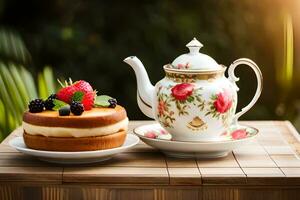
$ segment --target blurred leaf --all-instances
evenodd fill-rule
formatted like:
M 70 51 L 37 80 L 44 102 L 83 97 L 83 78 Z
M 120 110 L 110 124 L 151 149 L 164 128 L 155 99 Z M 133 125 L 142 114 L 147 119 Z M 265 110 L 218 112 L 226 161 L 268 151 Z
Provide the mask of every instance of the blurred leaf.
M 19 93 L 21 97 L 22 100 L 23 98 L 23 101 L 28 102 L 30 100 L 29 95 L 27 92 L 25 85 L 21 77 L 21 71 L 17 69 L 17 68 L 14 64 L 10 64 L 9 67 L 9 69 L 12 75 L 12 79 L 13 78 Z
M 283 66 L 284 72 L 284 81 L 287 87 L 290 89 L 292 84 L 293 70 L 293 53 L 294 55 L 293 49 L 294 51 L 293 42 L 293 29 L 292 18 L 290 14 L 286 14 L 285 16 L 284 25 L 284 68 Z
M 5 112 L 5 108 L 3 103 L 1 99 L 0 100 L 0 133 L 1 131 L 0 136 L 0 142 L 1 140 L 1 133 L 4 133 L 5 131 L 6 119 Z
M 55 82 L 53 78 L 53 74 L 52 69 L 48 66 L 45 67 L 42 72 L 38 74 L 38 92 L 35 82 L 31 73 L 22 66 L 16 65 L 16 63 L 28 63 L 30 60 L 30 55 L 19 35 L 11 31 L 4 29 L 0 29 L 0 113 L 0 142 L 8 134 L 19 125 L 22 123 L 22 115 L 27 106 L 29 100 L 37 98 L 39 93 L 41 98 L 45 98 L 55 90 Z
M 38 90 L 39 96 L 40 98 L 45 99 L 49 96 L 48 93 L 47 84 L 46 86 L 44 75 L 43 77 L 43 73 L 39 73 L 38 76 Z
M 291 15 L 286 11 L 284 11 L 283 18 L 283 42 L 282 46 L 283 47 L 278 50 L 283 56 L 279 58 L 283 59 L 278 63 L 276 73 L 276 78 L 278 83 L 281 88 L 283 93 L 281 98 L 280 101 L 284 101 L 284 99 L 288 94 L 289 90 L 292 88 L 293 70 L 293 60 L 294 60 L 293 56 L 294 52 L 293 37 L 293 27 Z
M 30 59 L 30 55 L 19 35 L 11 31 L 4 29 L 0 29 L 0 57 L 2 61 L 8 61 L 12 60 L 18 63 L 27 63 Z
M 48 96 L 55 91 L 55 84 L 54 80 L 55 80 L 53 76 L 53 72 L 51 68 L 52 67 L 46 66 L 43 71 L 43 75 L 45 83 L 47 88 L 47 92 Z
M 22 120 L 22 115 L 27 106 L 28 102 L 32 99 L 37 98 L 37 91 L 34 80 L 31 74 L 22 66 L 16 66 L 13 64 L 8 64 L 0 63 L 0 128 L 0 139 L 4 138 L 14 129 L 21 124 Z M 55 88 L 55 79 L 54 81 L 52 71 L 49 67 L 41 73 L 38 74 L 38 87 L 42 98 L 48 97 L 49 92 L 51 88 Z M 47 80 L 47 84 L 47 86 L 44 81 Z M 48 85 L 50 86 L 48 90 Z
M 29 73 L 22 65 L 20 68 L 20 74 L 22 78 L 22 82 L 23 81 L 30 99 L 34 99 L 38 97 L 36 86 L 34 82 L 34 80 L 31 73 Z
M 10 100 L 10 95 L 8 91 L 4 82 L 4 79 L 2 73 L 0 73 L 0 96 L 2 101 L 5 106 L 6 109 L 8 110 L 12 110 L 14 114 L 15 117 L 17 118 L 18 114 L 16 110 L 16 108 L 13 103 L 11 99 Z M 1 66 L 3 65 L 1 65 L 0 68 L 2 68 Z M 7 111 L 4 112 L 7 113 Z M 17 120 L 19 119 L 15 119 Z
M 15 117 L 9 112 L 8 115 L 8 131 L 10 132 L 6 133 L 5 137 L 6 136 L 18 126 L 21 124 L 21 123 L 17 121 Z
M 14 103 L 13 107 L 15 107 L 15 112 L 19 113 L 23 113 L 24 109 L 26 105 L 19 94 L 18 91 L 17 87 L 12 77 L 12 75 L 4 64 L 2 64 L 4 63 L 0 64 L 0 72 L 3 80 L 5 84 L 6 89 L 8 92 L 9 96 L 9 100 Z

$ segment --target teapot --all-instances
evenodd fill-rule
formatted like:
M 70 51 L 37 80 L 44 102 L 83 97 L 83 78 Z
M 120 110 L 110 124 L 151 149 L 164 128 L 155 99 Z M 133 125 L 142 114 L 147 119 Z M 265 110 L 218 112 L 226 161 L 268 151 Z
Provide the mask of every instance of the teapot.
M 164 65 L 165 77 L 153 86 L 150 81 L 147 73 L 141 61 L 137 57 L 133 56 L 128 57 L 123 61 L 132 67 L 135 73 L 137 81 L 137 98 L 138 106 L 145 115 L 156 120 L 165 129 L 172 135 L 172 139 L 178 141 L 220 141 L 221 136 L 226 135 L 231 127 L 238 126 L 238 121 L 239 117 L 248 111 L 257 102 L 262 90 L 262 74 L 258 66 L 252 60 L 245 58 L 241 58 L 234 61 L 228 68 L 228 77 L 225 76 L 226 67 L 217 63 L 214 59 L 207 55 L 199 52 L 203 45 L 195 38 L 187 44 L 189 52 L 178 57 L 170 64 Z M 241 109 L 241 111 L 236 113 L 237 101 L 237 93 L 239 89 L 236 83 L 239 79 L 235 75 L 234 71 L 238 65 L 247 65 L 254 70 L 257 80 L 257 87 L 255 95 L 248 105 Z

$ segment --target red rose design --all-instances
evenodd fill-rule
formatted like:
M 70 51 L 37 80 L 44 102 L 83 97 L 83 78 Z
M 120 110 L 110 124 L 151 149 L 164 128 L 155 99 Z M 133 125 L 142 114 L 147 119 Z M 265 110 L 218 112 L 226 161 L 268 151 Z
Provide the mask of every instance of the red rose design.
M 224 91 L 217 94 L 217 97 L 214 103 L 214 106 L 219 113 L 224 113 L 226 112 L 231 108 L 232 104 L 232 98 L 228 91 Z
M 185 100 L 191 95 L 192 95 L 193 89 L 194 91 L 194 86 L 192 84 L 186 83 L 181 83 L 176 85 L 171 89 L 172 95 L 176 100 L 184 101 Z
M 247 135 L 247 134 L 246 130 L 240 129 L 239 130 L 235 130 L 235 131 L 231 133 L 232 138 L 235 139 L 242 139 L 246 137 Z

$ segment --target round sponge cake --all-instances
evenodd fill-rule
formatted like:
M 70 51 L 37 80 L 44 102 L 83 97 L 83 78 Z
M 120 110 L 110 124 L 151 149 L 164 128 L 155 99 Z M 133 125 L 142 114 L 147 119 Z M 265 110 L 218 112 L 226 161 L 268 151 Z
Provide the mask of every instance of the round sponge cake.
M 31 113 L 26 111 L 23 116 L 23 126 L 24 132 L 23 136 L 25 144 L 30 148 L 39 150 L 58 151 L 86 151 L 108 149 L 122 146 L 125 140 L 128 123 L 126 111 L 122 106 L 117 105 L 115 108 L 94 108 L 91 110 L 83 112 L 83 114 L 79 116 L 69 115 L 71 116 L 59 116 L 58 111 L 44 111 L 40 113 Z
M 126 131 L 121 131 L 116 133 L 108 135 L 103 136 L 89 137 L 71 138 L 63 137 L 48 137 L 37 135 L 31 135 L 24 132 L 23 136 L 25 143 L 29 148 L 41 150 L 52 151 L 89 151 L 98 150 L 109 149 L 117 147 L 122 146 L 126 137 Z

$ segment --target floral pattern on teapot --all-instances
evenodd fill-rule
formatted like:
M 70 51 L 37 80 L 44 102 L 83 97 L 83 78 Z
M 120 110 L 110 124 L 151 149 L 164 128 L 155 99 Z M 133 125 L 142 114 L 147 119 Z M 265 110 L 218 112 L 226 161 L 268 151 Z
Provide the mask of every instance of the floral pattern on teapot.
M 226 128 L 229 125 L 227 121 L 228 121 L 228 116 L 232 110 L 234 101 L 233 96 L 228 90 L 224 89 L 222 89 L 224 90 L 216 94 L 211 95 L 210 100 L 209 102 L 208 100 L 208 105 L 209 107 L 205 115 L 210 115 L 214 118 L 220 119 L 221 117 Z
M 168 79 L 164 79 L 156 85 L 156 94 L 157 104 L 155 108 L 156 118 L 164 128 L 173 132 L 176 130 L 182 130 L 182 123 L 188 129 L 192 131 L 192 133 L 197 134 L 205 133 L 208 128 L 214 129 L 217 123 L 211 123 L 214 121 L 220 124 L 222 131 L 225 131 L 230 126 L 236 107 L 236 92 L 232 85 L 228 84 L 229 83 L 221 78 L 216 80 L 215 84 L 210 84 L 214 81 L 208 80 L 204 80 L 193 82 L 183 82 L 187 79 L 182 78 L 182 82 L 180 82 Z M 207 85 L 205 87 L 205 81 Z

